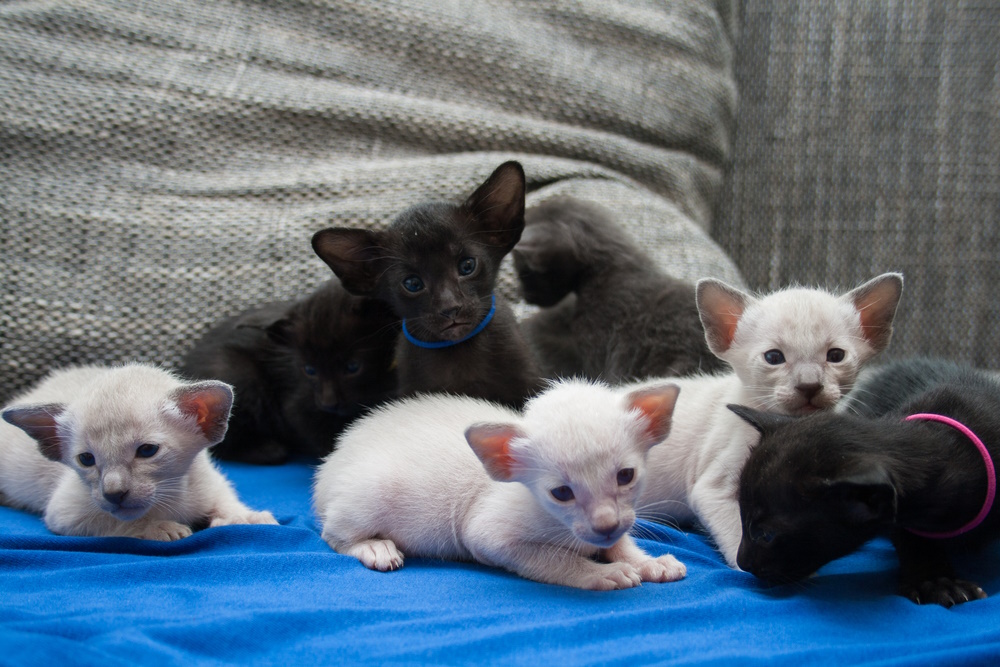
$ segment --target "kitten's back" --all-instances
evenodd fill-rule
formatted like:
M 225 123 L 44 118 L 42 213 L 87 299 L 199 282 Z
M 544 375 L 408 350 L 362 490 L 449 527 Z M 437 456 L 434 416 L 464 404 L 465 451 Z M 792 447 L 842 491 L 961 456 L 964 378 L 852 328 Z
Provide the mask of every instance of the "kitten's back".
M 946 386 L 960 387 L 959 391 L 975 392 L 988 395 L 1000 405 L 1000 376 L 944 359 L 928 358 L 916 358 L 892 362 L 863 372 L 857 384 L 837 407 L 838 412 L 850 413 L 865 417 L 878 417 L 899 411 L 915 398 L 934 388 Z
M 428 394 L 400 400 L 375 410 L 346 429 L 339 438 L 334 452 L 326 458 L 317 473 L 314 486 L 314 504 L 325 539 L 332 535 L 348 542 L 376 534 L 392 538 L 403 551 L 445 556 L 461 546 L 452 533 L 452 522 L 465 514 L 469 502 L 479 496 L 484 486 L 492 483 L 464 436 L 466 427 L 478 422 L 507 422 L 519 419 L 518 412 L 472 397 Z M 451 545 L 450 551 L 441 553 L 442 545 Z M 408 516 L 414 520 L 399 520 Z

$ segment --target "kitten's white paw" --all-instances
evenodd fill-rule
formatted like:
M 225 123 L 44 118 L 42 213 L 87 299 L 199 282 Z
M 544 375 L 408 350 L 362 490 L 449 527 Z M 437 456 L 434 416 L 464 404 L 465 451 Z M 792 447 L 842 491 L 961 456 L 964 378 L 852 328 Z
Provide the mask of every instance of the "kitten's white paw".
M 341 553 L 355 557 L 370 569 L 381 571 L 393 571 L 402 567 L 404 560 L 403 554 L 399 551 L 391 540 L 381 540 L 373 539 L 357 543 L 342 549 L 336 549 Z
M 138 537 L 144 539 L 163 541 L 175 541 L 190 536 L 192 532 L 191 528 L 185 525 L 173 521 L 165 520 L 155 522 L 145 527 Z
M 612 590 L 630 588 L 640 585 L 642 580 L 639 572 L 632 565 L 622 562 L 613 562 L 599 565 L 599 569 L 585 577 L 581 583 L 581 588 L 593 590 Z
M 640 565 L 639 571 L 642 581 L 647 582 L 663 583 L 676 581 L 682 579 L 686 576 L 686 566 L 671 555 L 667 554 L 654 559 L 650 559 Z
M 214 517 L 210 523 L 210 527 L 215 527 L 227 525 L 256 524 L 278 525 L 277 521 L 269 511 L 259 511 L 247 510 L 247 511 L 230 515 Z

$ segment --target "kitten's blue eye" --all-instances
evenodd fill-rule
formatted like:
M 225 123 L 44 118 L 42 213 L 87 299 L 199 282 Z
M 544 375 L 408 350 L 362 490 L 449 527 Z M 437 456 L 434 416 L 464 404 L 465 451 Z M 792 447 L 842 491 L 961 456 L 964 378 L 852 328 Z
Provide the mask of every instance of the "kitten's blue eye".
M 827 361 L 833 363 L 838 363 L 844 360 L 845 356 L 845 350 L 838 348 L 831 348 L 827 353 Z
M 618 471 L 617 476 L 617 482 L 619 486 L 624 486 L 630 483 L 634 478 L 635 471 L 634 468 L 626 468 Z
M 411 293 L 417 293 L 424 289 L 424 283 L 418 276 L 412 275 L 405 278 L 402 282 L 404 289 Z
M 475 271 L 477 264 L 477 262 L 475 258 L 468 257 L 461 260 L 458 266 L 459 274 L 463 276 L 469 275 Z
M 159 449 L 158 445 L 146 443 L 139 446 L 136 451 L 136 458 L 149 458 L 155 455 Z
M 553 498 L 560 502 L 568 502 L 574 499 L 574 494 L 572 490 L 569 486 L 561 486 L 551 490 L 550 492 Z
M 361 369 L 361 363 L 356 360 L 351 359 L 347 361 L 344 365 L 344 372 L 351 375 L 358 373 Z
M 85 452 L 78 455 L 77 459 L 81 466 L 86 467 L 90 467 L 95 466 L 96 460 L 93 454 L 88 452 Z
M 305 365 L 303 368 L 303 372 L 308 376 L 313 377 L 317 375 L 317 369 L 310 365 Z
M 763 355 L 765 362 L 771 365 L 779 365 L 785 363 L 785 358 L 782 352 L 776 348 L 765 352 Z

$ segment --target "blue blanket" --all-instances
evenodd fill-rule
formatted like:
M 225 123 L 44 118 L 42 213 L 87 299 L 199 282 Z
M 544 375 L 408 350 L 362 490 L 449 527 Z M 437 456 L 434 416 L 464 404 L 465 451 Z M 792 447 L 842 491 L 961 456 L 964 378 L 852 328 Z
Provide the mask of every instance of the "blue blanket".
M 310 507 L 311 465 L 295 463 L 271 469 L 229 464 L 223 466 L 248 505 L 273 510 L 281 526 L 234 526 L 205 530 L 179 542 L 161 543 L 121 538 L 77 538 L 52 536 L 35 515 L 0 507 L 0 664 L 146 665 L 220 663 L 247 664 L 451 663 L 588 664 L 834 663 L 839 664 L 996 664 L 1000 647 L 1000 544 L 957 561 L 962 573 L 979 582 L 992 597 L 948 610 L 935 606 L 919 607 L 893 594 L 897 560 L 888 541 L 876 540 L 857 553 L 828 566 L 807 583 L 766 589 L 750 575 L 728 569 L 704 536 L 642 522 L 636 528 L 641 546 L 654 554 L 673 553 L 689 567 L 685 581 L 612 592 L 589 592 L 531 582 L 505 572 L 473 564 L 409 559 L 402 570 L 388 574 L 369 571 L 354 559 L 333 553 L 320 538 Z

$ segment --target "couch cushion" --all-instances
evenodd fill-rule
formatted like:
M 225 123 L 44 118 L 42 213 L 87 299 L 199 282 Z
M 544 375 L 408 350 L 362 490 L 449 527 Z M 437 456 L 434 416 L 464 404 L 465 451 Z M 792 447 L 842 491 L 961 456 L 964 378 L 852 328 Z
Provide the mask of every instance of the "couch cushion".
M 0 6 L 0 253 L 3 275 L 0 300 L 0 401 L 56 365 L 132 358 L 172 364 L 208 323 L 258 302 L 303 294 L 331 274 L 310 249 L 311 233 L 330 225 L 384 225 L 400 209 L 429 198 L 462 198 L 499 163 L 512 157 L 525 163 L 533 202 L 558 191 L 601 201 L 620 211 L 627 226 L 668 270 L 688 279 L 710 274 L 739 283 L 739 273 L 707 235 L 729 149 L 735 99 L 732 65 L 732 3 L 697 0 L 643 4 L 594 0 L 555 7 L 538 3 L 310 2 L 231 3 L 166 0 L 107 3 L 85 1 L 72 3 L 20 2 Z M 502 291 L 515 296 L 512 272 L 507 267 Z

